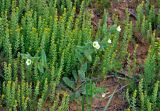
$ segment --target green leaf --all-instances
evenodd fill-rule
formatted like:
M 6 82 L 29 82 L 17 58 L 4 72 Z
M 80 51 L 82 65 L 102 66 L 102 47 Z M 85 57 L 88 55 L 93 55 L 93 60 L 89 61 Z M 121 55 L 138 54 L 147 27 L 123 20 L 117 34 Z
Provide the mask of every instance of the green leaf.
M 112 33 L 116 32 L 117 25 L 112 25 L 110 28 L 110 32 Z
M 84 54 L 87 59 L 87 60 L 91 62 L 92 61 L 92 57 L 90 53 L 88 52 L 90 51 L 84 51 Z
M 28 52 L 27 54 L 21 54 L 22 59 L 26 59 L 31 58 L 31 56 Z
M 84 95 L 86 95 L 86 83 L 82 84 L 82 85 L 80 89 L 81 93 Z
M 41 63 L 38 63 L 38 70 L 42 73 L 44 73 L 44 69 Z
M 81 96 L 79 91 L 75 91 L 77 92 L 72 92 L 70 95 L 70 100 L 74 100 L 79 97 Z
M 44 49 L 42 49 L 41 54 L 41 61 L 43 66 L 46 66 L 47 65 L 47 61 L 46 56 Z
M 69 87 L 73 89 L 75 88 L 75 84 L 73 80 L 72 82 L 68 77 L 63 77 L 63 80 L 65 84 Z
M 80 70 L 83 70 L 85 73 L 87 70 L 87 62 L 85 63 L 81 66 Z
M 79 76 L 81 81 L 85 81 L 86 79 L 85 74 L 87 70 L 87 63 L 84 63 L 81 67 L 79 71 L 78 69 L 78 76 Z
M 93 96 L 94 96 L 101 93 L 105 92 L 106 89 L 101 87 L 96 87 L 95 85 L 91 86 L 93 87 Z
M 82 70 L 78 70 L 78 76 L 79 76 L 81 81 L 85 81 L 86 77 L 85 76 L 85 72 Z
M 77 52 L 76 50 L 75 55 L 79 62 L 80 60 L 81 64 L 83 60 L 83 55 L 78 51 Z
M 78 79 L 77 73 L 74 69 L 72 72 L 72 76 L 73 75 L 75 81 L 79 80 Z

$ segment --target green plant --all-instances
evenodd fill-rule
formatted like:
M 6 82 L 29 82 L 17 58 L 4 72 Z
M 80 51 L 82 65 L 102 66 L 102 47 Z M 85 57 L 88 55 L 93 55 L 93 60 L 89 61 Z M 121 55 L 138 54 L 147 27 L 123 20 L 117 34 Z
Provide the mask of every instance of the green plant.
M 98 88 L 92 80 L 92 76 L 101 77 L 105 77 L 108 72 L 113 72 L 123 71 L 124 67 L 123 66 L 127 56 L 128 72 L 135 75 L 137 66 L 137 55 L 138 48 L 135 48 L 133 55 L 133 67 L 131 63 L 132 54 L 129 54 L 128 50 L 131 42 L 140 43 L 147 39 L 150 46 L 144 66 L 144 74 L 138 88 L 134 92 L 132 98 L 127 93 L 127 99 L 130 105 L 131 110 L 157 110 L 160 103 L 159 100 L 159 95 L 157 98 L 158 86 L 159 86 L 157 81 L 160 77 L 160 53 L 159 40 L 157 36 L 159 33 L 159 22 L 160 14 L 155 12 L 156 10 L 156 6 L 152 5 L 149 0 L 138 5 L 136 9 L 136 30 L 134 29 L 134 25 L 130 20 L 130 15 L 127 8 L 125 11 L 127 17 L 123 22 L 119 23 L 119 18 L 115 15 L 110 16 L 111 14 L 105 10 L 102 19 L 98 21 L 97 29 L 95 32 L 92 22 L 91 14 L 88 10 L 89 8 L 98 7 L 101 14 L 101 9 L 108 8 L 111 2 L 107 0 L 39 0 L 0 0 L 0 77 L 0 105 L 10 111 L 18 111 L 16 110 L 24 111 L 29 110 L 34 111 L 38 110 L 39 111 L 48 109 L 52 111 L 61 111 L 68 110 L 68 101 L 72 98 L 82 95 L 83 100 L 87 102 L 92 101 L 92 97 L 96 94 L 104 91 L 103 88 Z M 66 91 L 60 91 L 57 87 L 61 82 L 62 79 L 73 94 L 69 95 Z M 134 40 L 136 32 L 137 33 L 143 36 L 141 40 Z M 113 22 L 108 26 L 106 22 L 108 18 L 112 18 Z M 91 103 L 87 103 L 87 109 L 91 111 Z M 107 105 L 105 110 L 107 109 L 114 94 L 114 92 Z M 155 86 L 151 85 L 155 82 Z M 136 105 L 140 102 L 140 106 Z M 81 109 L 85 109 L 83 105 Z M 158 8 L 160 2 L 158 1 Z
M 153 50 L 155 49 L 151 49 L 150 48 L 149 53 L 146 60 L 144 68 L 144 79 L 146 87 L 151 84 L 152 84 L 152 83 L 154 80 L 156 72 L 156 57 Z
M 81 13 L 78 18 L 74 18 L 76 13 L 76 3 L 73 5 L 69 5 L 71 1 L 67 1 L 67 6 L 64 1 L 62 4 L 57 2 L 57 0 L 47 2 L 39 0 L 37 1 L 26 1 L 20 0 L 17 4 L 14 0 L 11 2 L 2 0 L 0 3 L 2 7 L 0 9 L 0 20 L 1 28 L 0 26 L 1 34 L 0 46 L 2 54 L 1 57 L 5 58 L 4 63 L 4 78 L 3 83 L 2 98 L 1 102 L 7 110 L 19 110 L 23 111 L 30 110 L 41 110 L 44 108 L 44 104 L 49 101 L 53 105 L 52 109 L 57 110 L 62 110 L 67 109 L 68 105 L 69 98 L 68 94 L 64 94 L 62 101 L 57 98 L 59 98 L 57 95 L 55 100 L 56 90 L 56 86 L 59 84 L 61 77 L 64 73 L 67 74 L 71 71 L 70 68 L 76 65 L 73 54 L 68 52 L 75 47 L 77 42 L 82 42 L 82 39 L 76 39 L 75 35 L 81 37 L 82 35 L 77 33 L 83 28 L 79 28 L 79 26 L 87 23 L 81 21 L 81 18 L 84 14 L 84 2 L 82 3 L 81 8 Z M 73 20 L 80 21 L 76 29 L 73 24 Z M 58 107 L 58 103 L 62 103 L 62 106 Z M 59 5 L 63 7 L 62 9 L 57 8 Z M 67 44 L 67 49 L 65 49 Z
M 95 96 L 96 94 L 104 92 L 104 90 L 105 89 L 101 88 L 96 87 L 95 83 L 90 84 L 92 88 L 92 94 L 89 93 L 91 92 L 86 92 L 86 86 L 89 86 L 86 84 L 89 84 L 91 80 L 89 78 L 85 77 L 81 78 L 82 76 L 81 74 L 81 77 L 79 76 L 74 72 L 74 76 L 73 74 L 74 79 L 72 78 L 74 80 L 71 80 L 67 77 L 63 77 L 63 80 L 66 86 L 70 88 L 71 92 L 71 100 L 75 99 L 81 96 L 82 95 Z
M 144 4 L 144 0 L 142 3 L 138 5 L 136 9 L 137 15 L 137 21 L 136 26 L 136 30 L 139 30 L 141 22 L 142 22 L 143 18 L 143 14 L 144 10 L 143 11 Z
M 142 78 L 141 81 L 140 81 L 138 86 L 138 90 L 135 90 L 133 93 L 132 98 L 130 95 L 128 90 L 127 89 L 126 97 L 129 104 L 129 109 L 132 111 L 146 111 L 144 110 L 151 111 L 155 111 L 159 109 L 158 102 L 158 96 L 159 88 L 158 90 L 159 85 L 159 81 L 155 82 L 153 87 L 150 87 L 154 90 L 151 92 L 146 90 L 149 90 L 144 87 L 145 85 L 144 81 Z M 139 104 L 141 105 L 138 105 Z

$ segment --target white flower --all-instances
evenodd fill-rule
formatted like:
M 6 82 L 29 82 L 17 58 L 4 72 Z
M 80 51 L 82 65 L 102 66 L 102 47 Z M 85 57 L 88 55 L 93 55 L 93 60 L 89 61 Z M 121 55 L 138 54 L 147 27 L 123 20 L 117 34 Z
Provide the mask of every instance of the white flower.
M 26 61 L 26 65 L 28 65 L 28 66 L 32 63 L 31 59 L 27 59 Z
M 110 45 L 112 43 L 111 39 L 109 39 L 108 42 Z
M 98 42 L 99 41 L 94 41 L 93 43 L 93 47 L 97 49 L 101 48 L 100 47 L 100 46 Z
M 117 28 L 118 33 L 119 32 L 121 32 L 121 27 L 119 25 Z
M 103 99 L 106 95 L 106 93 L 103 93 L 102 96 Z

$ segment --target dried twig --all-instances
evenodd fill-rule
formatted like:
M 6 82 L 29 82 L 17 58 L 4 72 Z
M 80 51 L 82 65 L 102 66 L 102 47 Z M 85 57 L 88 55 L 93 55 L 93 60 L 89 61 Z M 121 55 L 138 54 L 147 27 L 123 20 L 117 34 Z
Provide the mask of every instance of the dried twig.
M 115 93 L 117 93 L 122 90 L 126 87 L 128 86 L 128 84 L 123 86 L 122 87 L 115 91 Z M 107 97 L 108 98 L 110 98 L 112 94 Z

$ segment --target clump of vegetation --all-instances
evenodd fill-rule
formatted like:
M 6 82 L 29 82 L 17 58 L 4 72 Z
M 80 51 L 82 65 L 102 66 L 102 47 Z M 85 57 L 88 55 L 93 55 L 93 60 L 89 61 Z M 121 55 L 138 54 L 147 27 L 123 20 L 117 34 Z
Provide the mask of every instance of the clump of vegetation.
M 126 25 L 122 26 L 119 22 L 119 18 L 114 15 L 112 16 L 113 22 L 109 27 L 106 22 L 110 15 L 104 10 L 103 17 L 98 26 L 96 32 L 95 31 L 92 25 L 92 15 L 88 10 L 88 6 L 94 4 L 99 4 L 100 9 L 108 8 L 111 2 L 102 0 L 97 1 L 87 0 L 26 0 L 0 0 L 0 65 L 0 88 L 0 105 L 9 111 L 13 110 L 16 111 L 18 110 L 25 111 L 29 110 L 34 111 L 48 110 L 53 111 L 69 111 L 69 101 L 75 97 L 79 97 L 82 96 L 82 108 L 84 111 L 84 99 L 86 98 L 88 103 L 90 97 L 91 101 L 95 94 L 104 92 L 103 88 L 98 88 L 92 80 L 92 77 L 99 77 L 106 78 L 106 75 L 110 72 L 118 72 L 124 70 L 124 60 L 127 64 L 127 69 L 129 76 L 133 76 L 136 72 L 137 64 L 137 57 L 136 55 L 138 48 L 135 37 L 135 31 L 141 34 L 141 40 L 145 40 L 150 47 L 144 65 L 142 63 L 143 70 L 138 87 L 133 87 L 127 91 L 127 100 L 129 104 L 128 110 L 133 110 L 151 111 L 158 110 L 160 102 L 158 92 L 159 94 L 160 64 L 160 40 L 157 38 L 160 21 L 160 10 L 156 15 L 155 6 L 149 2 L 143 2 L 137 6 L 136 13 L 136 22 L 134 25 L 130 20 L 130 15 L 127 8 L 126 11 L 126 19 L 122 22 Z M 134 42 L 134 53 L 132 56 L 128 51 L 129 42 Z M 69 91 L 60 89 L 60 83 L 65 83 Z M 107 105 L 104 109 L 106 110 L 115 92 L 114 91 Z M 88 110 L 92 110 L 90 103 L 88 106 Z M 132 98 L 129 93 L 133 91 Z M 136 105 L 140 102 L 140 106 Z
M 154 111 L 159 110 L 159 105 L 158 101 L 159 102 L 158 98 L 160 97 L 158 95 L 159 81 L 155 82 L 155 83 L 152 88 L 149 88 L 153 91 L 151 92 L 149 91 L 144 87 L 145 83 L 144 85 L 144 81 L 142 78 L 140 82 L 139 81 L 138 89 L 137 89 L 133 92 L 132 96 L 128 96 L 131 94 L 129 94 L 129 90 L 127 90 L 126 97 L 129 104 L 129 108 L 126 110 L 131 111 L 146 111 L 144 110 L 149 111 Z

